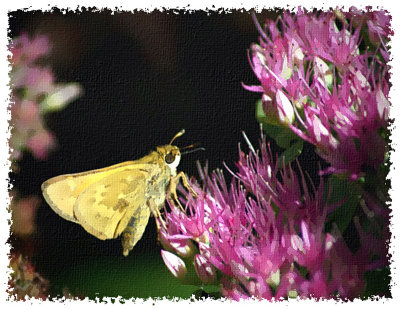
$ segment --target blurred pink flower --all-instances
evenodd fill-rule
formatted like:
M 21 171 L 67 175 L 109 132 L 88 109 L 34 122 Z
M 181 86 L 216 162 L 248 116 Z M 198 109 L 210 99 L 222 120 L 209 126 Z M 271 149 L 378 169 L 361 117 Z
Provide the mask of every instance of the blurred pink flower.
M 37 133 L 28 139 L 27 144 L 26 142 L 27 147 L 31 150 L 33 154 L 37 159 L 42 160 L 46 159 L 49 151 L 50 149 L 54 148 L 55 144 L 55 139 L 54 135 L 50 132 L 46 131 L 42 131 Z
M 38 106 L 35 102 L 27 100 L 24 100 L 18 104 L 15 104 L 11 107 L 12 111 L 12 117 L 15 117 L 17 122 L 19 122 L 21 127 L 25 125 L 28 127 L 33 125 L 37 120 L 38 122 L 39 112 Z
M 29 99 L 33 100 L 37 99 L 37 95 L 44 94 L 51 92 L 54 86 L 54 78 L 53 74 L 50 69 L 46 68 L 24 66 L 15 71 L 12 77 L 11 83 L 15 89 L 24 88 L 25 92 L 24 96 Z
M 24 198 L 19 199 L 15 195 L 11 204 L 12 218 L 12 232 L 17 236 L 22 237 L 31 235 L 35 230 L 36 226 L 35 222 L 36 218 L 36 211 L 40 204 L 40 199 L 36 196 L 31 196 Z
M 25 33 L 23 33 L 18 37 L 13 39 L 11 43 L 9 48 L 12 54 L 10 60 L 10 61 L 14 66 L 18 66 L 22 64 L 29 64 L 35 61 L 39 58 L 47 54 L 50 50 L 50 44 L 47 36 L 37 36 L 32 39 Z
M 11 65 L 10 84 L 12 92 L 11 98 L 13 102 L 10 107 L 11 113 L 11 137 L 9 142 L 11 149 L 11 158 L 16 160 L 20 159 L 24 150 L 28 150 L 32 152 L 35 157 L 40 160 L 46 159 L 49 151 L 55 147 L 55 138 L 53 134 L 47 130 L 43 122 L 43 115 L 49 112 L 61 109 L 81 94 L 81 90 L 78 84 L 56 84 L 54 75 L 50 68 L 39 66 L 35 61 L 49 53 L 50 49 L 50 45 L 47 36 L 38 36 L 30 39 L 27 34 L 23 34 L 12 40 L 9 46 L 10 51 L 13 55 L 9 58 Z

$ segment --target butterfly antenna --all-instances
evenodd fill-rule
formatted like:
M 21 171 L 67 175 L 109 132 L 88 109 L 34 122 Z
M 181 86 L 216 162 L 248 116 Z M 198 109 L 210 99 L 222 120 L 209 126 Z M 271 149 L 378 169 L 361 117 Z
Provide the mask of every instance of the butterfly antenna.
M 201 150 L 205 151 L 205 148 L 201 147 L 199 147 L 199 143 L 195 143 L 197 144 L 192 144 L 179 149 L 180 150 L 182 155 L 187 154 Z M 181 151 L 187 149 L 191 149 L 183 152 Z M 195 149 L 192 149 L 193 148 Z
M 183 129 L 177 133 L 171 140 L 169 144 L 170 145 L 172 145 L 173 141 L 177 138 L 181 136 L 185 133 L 185 129 Z

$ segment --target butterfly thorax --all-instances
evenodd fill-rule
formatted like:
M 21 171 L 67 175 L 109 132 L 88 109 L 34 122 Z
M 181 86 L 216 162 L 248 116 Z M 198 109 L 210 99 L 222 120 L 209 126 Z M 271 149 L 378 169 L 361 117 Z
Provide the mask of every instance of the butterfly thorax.
M 156 151 L 152 152 L 149 156 L 152 156 L 154 161 L 156 161 L 152 170 L 152 175 L 148 181 L 147 191 L 146 195 L 152 198 L 159 209 L 163 206 L 170 181 L 172 177 L 176 176 L 176 169 L 180 161 L 180 153 L 178 147 L 170 145 L 166 145 L 157 147 Z

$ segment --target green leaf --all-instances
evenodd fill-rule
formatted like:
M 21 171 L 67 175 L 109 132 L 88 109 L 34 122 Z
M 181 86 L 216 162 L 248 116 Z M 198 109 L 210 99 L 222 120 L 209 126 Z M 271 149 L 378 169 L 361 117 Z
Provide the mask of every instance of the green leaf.
M 56 279 L 52 279 L 53 293 L 61 294 L 62 289 L 66 286 L 73 295 L 81 295 L 89 297 L 91 299 L 106 297 L 116 297 L 120 295 L 124 298 L 128 299 L 132 297 L 138 298 L 177 297 L 188 299 L 195 291 L 199 289 L 199 286 L 187 285 L 182 284 L 179 280 L 172 276 L 163 262 L 159 254 L 150 256 L 143 254 L 139 254 L 128 258 L 120 257 L 116 257 L 101 259 L 94 259 L 87 263 L 78 265 L 61 271 L 57 274 Z
M 222 297 L 221 285 L 219 284 L 217 285 L 203 285 L 201 289 L 196 290 L 193 294 L 197 300 L 198 299 L 207 298 L 218 299 Z
M 267 123 L 267 117 L 262 107 L 262 101 L 261 99 L 256 101 L 256 108 L 255 110 L 256 114 L 256 118 L 259 123 Z
M 364 275 L 366 282 L 366 288 L 363 296 L 367 298 L 368 297 L 379 295 L 380 296 L 392 297 L 390 289 L 390 282 L 391 276 L 389 267 L 385 268 L 366 272 Z
M 361 198 L 360 189 L 356 182 L 349 181 L 348 179 L 338 177 L 337 175 L 333 175 L 330 179 L 329 187 L 331 192 L 329 203 L 334 204 L 343 201 L 343 204 L 340 206 L 328 216 L 328 223 L 329 227 L 334 221 L 338 227 L 340 232 L 342 233 L 346 230 L 350 223 L 359 204 Z
M 298 141 L 292 145 L 281 154 L 278 159 L 278 165 L 281 169 L 284 165 L 287 165 L 293 161 L 302 153 L 303 147 L 303 142 L 304 141 L 300 140 Z
M 263 132 L 267 134 L 270 138 L 274 139 L 276 143 L 280 148 L 285 149 L 289 148 L 294 142 L 301 141 L 301 139 L 287 127 L 280 125 L 279 126 L 266 123 L 262 123 L 262 126 Z
M 212 293 L 216 293 L 221 292 L 221 288 L 220 284 L 207 284 L 209 285 L 205 285 L 202 287 L 205 292 L 210 294 Z
M 274 138 L 278 146 L 284 149 L 285 149 L 293 145 L 294 141 L 301 142 L 302 144 L 302 140 L 294 133 L 288 127 L 284 127 L 282 126 Z
M 268 105 L 271 111 L 266 113 L 263 107 L 263 104 L 261 99 L 257 101 L 256 102 L 255 115 L 258 122 L 262 124 L 266 124 L 276 126 L 282 126 L 281 122 L 280 122 L 277 110 L 272 105 Z

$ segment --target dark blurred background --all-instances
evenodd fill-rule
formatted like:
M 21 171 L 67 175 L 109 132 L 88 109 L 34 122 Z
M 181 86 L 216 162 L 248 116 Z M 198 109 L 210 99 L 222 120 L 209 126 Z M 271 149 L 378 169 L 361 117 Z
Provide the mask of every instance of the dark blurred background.
M 149 14 L 142 12 L 61 12 L 56 10 L 50 13 L 17 11 L 9 14 L 10 38 L 23 33 L 48 35 L 53 47 L 47 63 L 53 69 L 57 82 L 78 82 L 83 88 L 83 95 L 60 112 L 49 114 L 45 120 L 48 128 L 57 135 L 58 147 L 46 161 L 37 161 L 27 152 L 20 163 L 20 172 L 11 179 L 22 195 L 41 195 L 40 186 L 43 181 L 56 175 L 85 171 L 139 158 L 145 155 L 157 145 L 167 144 L 175 133 L 184 127 L 187 133 L 175 142 L 181 147 L 198 141 L 207 151 L 189 154 L 182 159 L 179 169 L 197 178 L 196 161 L 208 162 L 210 169 L 223 168 L 223 162 L 233 169 L 238 156 L 238 142 L 245 146 L 241 131 L 245 131 L 250 140 L 257 146 L 261 131 L 255 117 L 255 102 L 261 95 L 244 90 L 241 84 L 258 84 L 248 62 L 247 51 L 251 43 L 258 41 L 258 33 L 249 12 L 212 13 L 200 12 L 154 12 Z M 43 200 L 37 214 L 37 230 L 30 243 L 32 261 L 36 268 L 49 281 L 53 295 L 61 294 L 65 286 L 74 294 L 108 296 L 140 297 L 155 296 L 189 296 L 193 289 L 182 287 L 172 279 L 161 260 L 154 220 L 150 220 L 143 238 L 127 258 L 123 258 L 120 239 L 101 241 L 85 232 L 79 225 L 67 221 L 55 214 Z M 256 15 L 261 23 L 268 17 L 275 18 L 277 12 L 265 12 Z M 29 251 L 27 244 L 14 239 L 14 245 L 18 250 Z

